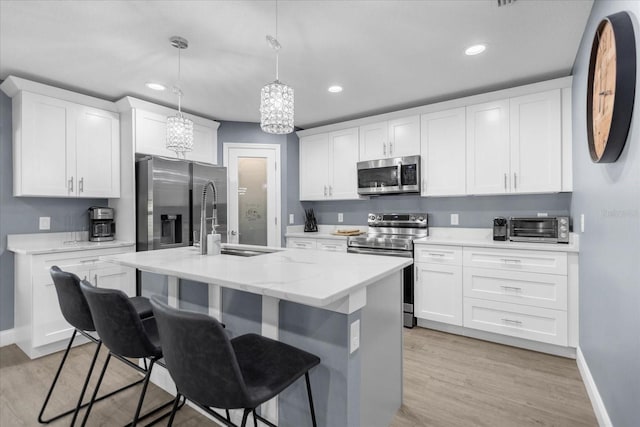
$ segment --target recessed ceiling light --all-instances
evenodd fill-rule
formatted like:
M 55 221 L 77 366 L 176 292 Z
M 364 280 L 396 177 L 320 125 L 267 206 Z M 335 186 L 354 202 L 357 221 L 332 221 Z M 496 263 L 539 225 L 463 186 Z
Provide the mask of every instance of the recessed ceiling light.
M 328 91 L 332 93 L 337 93 L 342 92 L 343 88 L 342 87 L 337 85 L 333 85 L 328 88 Z
M 144 85 L 148 88 L 157 91 L 162 91 L 166 90 L 166 87 L 160 83 L 148 82 Z
M 469 47 L 465 50 L 465 54 L 469 56 L 471 56 L 479 54 L 485 51 L 486 47 L 484 44 L 478 44 Z

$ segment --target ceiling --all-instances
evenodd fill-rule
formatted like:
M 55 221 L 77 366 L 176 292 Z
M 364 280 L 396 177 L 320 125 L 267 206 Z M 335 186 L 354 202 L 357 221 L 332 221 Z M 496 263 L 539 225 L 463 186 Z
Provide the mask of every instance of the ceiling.
M 295 125 L 306 128 L 557 77 L 569 76 L 593 0 L 519 0 L 499 8 L 497 0 L 349 1 L 278 1 L 278 39 L 283 47 L 280 54 L 280 79 L 295 89 Z M 275 1 L 74 1 L 25 1 L 1 0 L 0 5 L 0 79 L 14 75 L 112 100 L 128 95 L 174 107 L 178 102 L 171 90 L 157 93 L 145 87 L 145 81 L 161 82 L 170 87 L 177 81 L 177 50 L 170 45 L 169 38 L 177 34 L 189 40 L 189 48 L 182 53 L 183 110 L 218 120 L 259 122 L 259 88 L 275 79 L 275 55 L 264 38 L 268 34 L 275 35 Z M 478 43 L 487 44 L 486 53 L 470 57 L 463 54 L 467 46 Z M 333 94 L 326 90 L 333 83 L 345 87 L 343 93 Z

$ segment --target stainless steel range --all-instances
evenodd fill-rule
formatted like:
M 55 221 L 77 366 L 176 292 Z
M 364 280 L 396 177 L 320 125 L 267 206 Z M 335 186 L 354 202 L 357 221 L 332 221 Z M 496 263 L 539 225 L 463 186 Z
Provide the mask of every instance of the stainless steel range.
M 413 258 L 413 240 L 428 236 L 428 213 L 405 213 L 401 214 L 369 213 L 368 218 L 368 233 L 363 236 L 353 236 L 348 238 L 348 247 L 347 252 L 354 253 L 395 256 Z M 414 305 L 414 270 L 412 264 L 403 270 L 404 296 L 403 300 L 404 320 L 404 326 L 410 328 L 415 326 Z

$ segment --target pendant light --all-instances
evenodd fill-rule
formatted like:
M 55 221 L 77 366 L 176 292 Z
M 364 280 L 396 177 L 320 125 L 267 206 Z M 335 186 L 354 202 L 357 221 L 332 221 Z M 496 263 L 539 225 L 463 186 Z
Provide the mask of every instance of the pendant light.
M 188 41 L 180 36 L 175 36 L 170 38 L 171 45 L 178 49 L 178 82 L 173 88 L 173 92 L 177 94 L 178 98 L 178 111 L 177 115 L 167 117 L 166 138 L 166 148 L 176 152 L 177 157 L 185 157 L 186 152 L 192 151 L 193 147 L 193 121 L 183 116 L 181 109 L 181 103 L 182 91 L 180 87 L 181 69 L 180 56 L 180 52 L 188 47 Z
M 278 34 L 278 6 L 276 1 L 276 36 L 274 37 L 267 35 L 266 39 L 269 45 L 276 53 L 276 80 L 264 86 L 261 91 L 261 102 L 260 106 L 261 120 L 261 129 L 265 132 L 273 134 L 287 134 L 293 132 L 294 126 L 294 90 L 289 86 L 279 81 L 279 52 L 281 46 L 277 38 Z

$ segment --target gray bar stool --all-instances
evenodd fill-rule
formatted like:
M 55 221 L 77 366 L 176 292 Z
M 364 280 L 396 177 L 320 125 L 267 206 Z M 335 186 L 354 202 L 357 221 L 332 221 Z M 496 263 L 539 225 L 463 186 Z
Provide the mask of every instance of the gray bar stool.
M 75 328 L 73 332 L 38 416 L 38 422 L 46 424 L 72 413 L 73 415 L 70 425 L 74 425 L 80 409 L 86 407 L 88 403 L 82 404 L 83 399 L 101 347 L 102 341 L 89 333 L 96 331 L 88 304 L 80 289 L 80 278 L 72 273 L 63 271 L 57 266 L 51 266 L 50 271 L 56 291 L 61 312 L 66 321 Z M 76 406 L 72 409 L 67 410 L 52 417 L 45 419 L 44 414 L 77 334 L 82 335 L 97 345 Z M 137 315 L 141 318 L 151 317 L 153 313 L 148 299 L 143 297 L 129 298 L 134 307 Z M 97 402 L 138 384 L 144 380 L 139 380 L 111 392 L 96 399 Z M 125 364 L 130 362 L 125 360 Z
M 174 403 L 174 398 L 143 415 L 140 414 L 153 367 L 157 363 L 164 366 L 161 360 L 163 353 L 160 345 L 155 318 L 151 316 L 141 320 L 134 304 L 121 290 L 97 288 L 83 280 L 79 285 L 86 299 L 92 315 L 96 330 L 109 352 L 88 407 L 82 422 L 82 427 L 86 424 L 109 362 L 112 356 L 120 358 L 141 358 L 150 360 L 148 368 L 142 368 L 133 363 L 129 363 L 131 367 L 144 374 L 143 386 L 133 420 L 128 426 L 136 426 L 139 420 L 149 417 Z M 185 400 L 176 397 L 174 409 L 184 404 Z M 149 424 L 154 424 L 171 414 L 167 412 Z
M 227 426 L 236 426 L 210 408 L 227 409 L 244 409 L 241 427 L 245 427 L 249 413 L 253 414 L 255 427 L 258 420 L 270 426 L 276 426 L 256 413 L 256 408 L 277 395 L 301 377 L 305 376 L 312 425 L 317 426 L 308 371 L 321 362 L 317 356 L 287 344 L 254 334 L 247 334 L 229 340 L 220 322 L 207 315 L 178 310 L 163 303 L 155 296 L 151 300 L 167 368 L 177 387 L 176 401 L 168 425 L 172 425 L 179 398 L 183 396 Z

